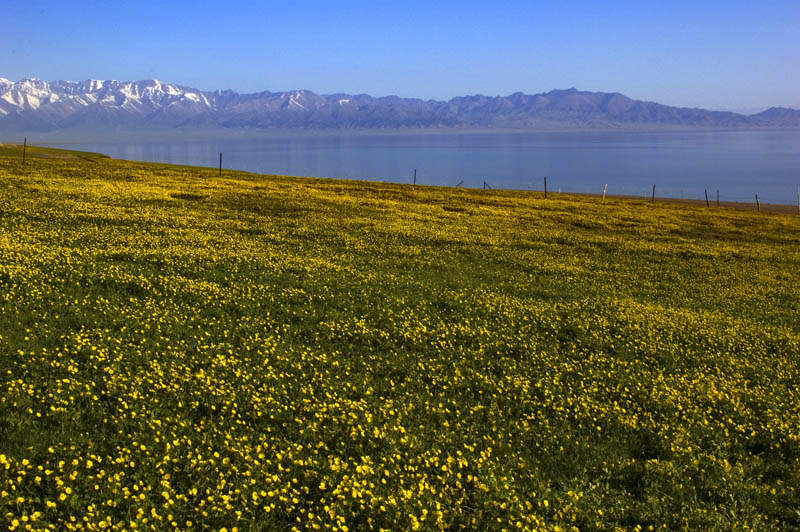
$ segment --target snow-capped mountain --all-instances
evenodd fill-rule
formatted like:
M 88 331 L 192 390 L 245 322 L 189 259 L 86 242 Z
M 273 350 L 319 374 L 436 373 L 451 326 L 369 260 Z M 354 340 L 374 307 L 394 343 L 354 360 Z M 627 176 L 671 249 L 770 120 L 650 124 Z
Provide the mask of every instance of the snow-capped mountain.
M 532 95 L 519 92 L 505 97 L 465 96 L 443 101 L 341 94 L 321 95 L 305 90 L 240 94 L 230 90 L 209 92 L 156 80 L 124 81 L 87 80 L 80 82 L 27 79 L 15 82 L 0 77 L 0 132 L 21 131 L 53 131 L 76 128 L 93 130 L 168 129 L 184 127 L 344 129 L 435 128 L 508 128 L 533 129 L 540 127 L 647 127 L 674 126 L 711 127 L 800 127 L 800 112 L 789 109 L 773 109 L 749 116 L 735 113 L 673 107 L 630 99 L 619 93 L 586 92 L 570 89 Z
M 58 81 L 49 83 L 35 79 L 27 79 L 14 83 L 0 80 L 0 125 L 4 119 L 23 125 L 33 125 L 37 129 L 52 129 L 94 121 L 98 121 L 112 125 L 121 125 L 154 119 L 160 114 L 190 115 L 210 110 L 212 107 L 205 94 L 199 91 L 153 80 L 130 82 L 88 80 L 81 82 Z

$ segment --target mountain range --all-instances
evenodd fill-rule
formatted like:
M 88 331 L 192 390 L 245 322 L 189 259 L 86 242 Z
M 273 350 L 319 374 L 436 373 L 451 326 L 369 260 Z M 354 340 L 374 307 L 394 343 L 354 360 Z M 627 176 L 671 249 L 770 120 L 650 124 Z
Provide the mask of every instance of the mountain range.
M 574 88 L 535 94 L 514 93 L 508 96 L 461 96 L 445 101 L 343 94 L 322 95 L 306 90 L 242 94 L 229 90 L 209 92 L 156 80 L 132 81 L 112 81 L 89 80 L 80 82 L 27 79 L 15 82 L 0 77 L 0 132 L 45 132 L 77 130 L 164 130 L 190 128 L 304 129 L 310 130 L 409 129 L 512 129 L 700 127 L 709 128 L 800 128 L 800 110 L 776 107 L 751 115 L 691 108 L 681 108 L 632 99 L 618 93 L 580 91 Z

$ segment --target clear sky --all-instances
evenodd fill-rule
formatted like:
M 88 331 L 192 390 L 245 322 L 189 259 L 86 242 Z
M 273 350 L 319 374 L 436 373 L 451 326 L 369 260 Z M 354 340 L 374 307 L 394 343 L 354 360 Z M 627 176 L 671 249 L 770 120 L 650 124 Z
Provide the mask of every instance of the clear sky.
M 506 95 L 518 91 L 533 93 L 574 86 L 583 90 L 619 91 L 631 97 L 675 105 L 751 112 L 775 105 L 800 108 L 800 0 L 732 1 L 518 2 L 427 1 L 383 2 L 284 1 L 279 3 L 246 1 L 82 2 L 4 0 L 0 20 L 0 76 L 16 81 L 26 77 L 78 80 L 91 78 L 129 80 L 154 78 L 208 90 L 229 88 L 242 92 L 308 89 L 321 93 L 341 92 L 443 99 L 466 94 Z

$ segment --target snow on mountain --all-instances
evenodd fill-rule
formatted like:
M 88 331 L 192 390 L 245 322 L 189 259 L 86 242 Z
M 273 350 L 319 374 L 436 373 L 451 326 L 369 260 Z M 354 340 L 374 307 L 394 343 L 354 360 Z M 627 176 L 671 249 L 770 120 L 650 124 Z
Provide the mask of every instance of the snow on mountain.
M 158 122 L 158 115 L 167 108 L 172 122 L 179 122 L 211 109 L 211 104 L 208 98 L 202 91 L 154 80 L 127 82 L 113 80 L 57 81 L 49 83 L 36 79 L 25 79 L 15 83 L 0 78 L 0 119 L 5 116 L 5 122 L 18 128 L 27 125 L 40 129 L 56 129 L 85 122 L 89 125 L 95 123 L 120 125 L 146 123 L 153 119 Z
M 671 107 L 651 102 L 633 100 L 618 93 L 589 92 L 567 89 L 532 95 L 519 92 L 505 97 L 480 95 L 457 97 L 448 101 L 422 100 L 392 96 L 376 98 L 363 94 L 354 95 L 344 94 L 321 95 L 305 90 L 240 94 L 230 90 L 209 92 L 156 80 L 127 81 L 99 80 L 45 82 L 34 78 L 13 82 L 0 77 L 0 131 L 49 131 L 77 127 L 96 130 L 109 127 L 114 129 L 135 128 L 217 127 L 337 129 L 392 128 L 504 128 L 533 129 L 540 127 L 800 127 L 800 110 L 774 109 L 750 116 L 733 113 Z

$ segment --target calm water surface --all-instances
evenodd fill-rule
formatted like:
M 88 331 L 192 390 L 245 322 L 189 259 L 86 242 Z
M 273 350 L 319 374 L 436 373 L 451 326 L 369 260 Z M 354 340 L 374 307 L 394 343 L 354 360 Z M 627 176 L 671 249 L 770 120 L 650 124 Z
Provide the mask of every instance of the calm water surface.
M 701 199 L 706 188 L 713 199 L 719 189 L 722 200 L 751 201 L 757 192 L 763 202 L 792 203 L 797 201 L 797 188 L 800 184 L 800 131 L 701 131 L 697 132 L 575 132 L 342 135 L 307 135 L 202 141 L 61 143 L 54 146 L 106 153 L 114 158 L 216 167 L 222 150 L 224 167 L 261 173 L 403 182 L 410 182 L 416 167 L 418 184 L 453 186 L 482 187 L 485 180 L 493 188 L 542 190 L 545 175 L 550 191 L 600 193 L 607 182 L 610 194 L 649 195 L 655 183 L 657 195 Z

